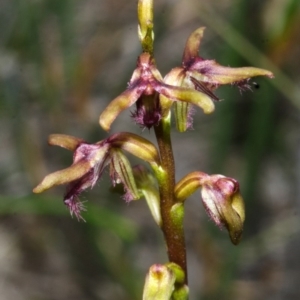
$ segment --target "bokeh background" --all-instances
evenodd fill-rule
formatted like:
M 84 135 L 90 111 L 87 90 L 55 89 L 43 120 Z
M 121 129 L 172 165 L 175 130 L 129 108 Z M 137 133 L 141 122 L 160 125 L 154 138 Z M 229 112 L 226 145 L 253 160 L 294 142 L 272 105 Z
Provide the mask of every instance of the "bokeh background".
M 81 197 L 88 209 L 84 216 L 86 224 L 71 218 L 62 201 L 64 187 L 58 187 L 41 195 L 32 195 L 32 188 L 48 173 L 68 166 L 72 161 L 72 154 L 66 150 L 47 146 L 47 136 L 53 132 L 74 135 L 95 143 L 108 135 L 98 126 L 98 116 L 108 102 L 125 89 L 141 49 L 137 36 L 136 1 L 118 0 L 0 0 L 0 295 L 1 300 L 52 300 L 141 299 L 145 273 L 152 264 L 167 261 L 162 235 L 153 221 L 143 199 L 126 204 L 118 194 L 112 193 L 107 171 L 92 191 L 85 192 Z M 251 91 L 240 93 L 238 89 L 230 86 L 221 88 L 216 92 L 223 101 L 217 104 L 216 113 L 206 116 L 197 108 L 194 121 L 194 129 L 182 134 L 173 131 L 174 150 L 177 164 L 177 179 L 194 170 L 225 174 L 239 180 L 246 204 L 247 216 L 243 241 L 237 247 L 230 244 L 227 233 L 219 230 L 206 216 L 198 192 L 187 201 L 185 222 L 188 253 L 191 299 L 269 300 L 300 299 L 300 187 L 300 87 L 300 2 L 296 0 L 226 0 L 222 1 L 178 0 L 156 0 L 155 5 L 155 55 L 158 67 L 164 76 L 172 67 L 180 65 L 183 48 L 188 35 L 199 26 L 207 26 L 200 52 L 202 57 L 213 59 L 224 65 L 237 66 L 251 65 L 268 69 L 274 72 L 276 79 L 258 78 Z M 129 109 L 114 123 L 111 132 L 131 131 L 153 140 L 153 132 L 143 131 L 131 121 Z

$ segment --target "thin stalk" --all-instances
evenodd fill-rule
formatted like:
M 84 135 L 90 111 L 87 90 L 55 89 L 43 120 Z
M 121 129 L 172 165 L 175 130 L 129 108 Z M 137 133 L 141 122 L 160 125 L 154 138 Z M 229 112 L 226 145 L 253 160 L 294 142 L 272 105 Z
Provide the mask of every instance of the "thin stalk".
M 159 190 L 160 194 L 160 205 L 162 220 L 162 229 L 167 246 L 167 251 L 170 262 L 174 262 L 184 270 L 186 283 L 187 283 L 186 251 L 183 227 L 183 217 L 175 218 L 171 214 L 171 210 L 176 201 L 174 194 L 175 180 L 175 166 L 170 133 L 170 113 L 167 118 L 163 118 L 158 125 L 154 127 L 161 158 L 162 171 L 158 177 Z

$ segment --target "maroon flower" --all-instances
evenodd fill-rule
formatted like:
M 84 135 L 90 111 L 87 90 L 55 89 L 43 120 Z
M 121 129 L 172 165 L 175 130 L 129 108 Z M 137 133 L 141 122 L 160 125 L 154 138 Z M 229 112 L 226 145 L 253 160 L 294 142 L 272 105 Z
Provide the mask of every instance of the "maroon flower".
M 188 39 L 185 48 L 182 61 L 182 67 L 175 68 L 168 73 L 164 79 L 164 82 L 171 85 L 194 89 L 206 95 L 211 99 L 217 101 L 220 99 L 212 92 L 221 85 L 233 84 L 238 86 L 241 89 L 249 88 L 248 82 L 250 78 L 257 76 L 265 76 L 273 78 L 273 74 L 269 71 L 262 69 L 251 67 L 232 68 L 223 66 L 219 64 L 214 60 L 208 60 L 203 58 L 198 54 L 201 41 L 205 27 L 201 27 L 193 32 Z M 182 132 L 191 127 L 192 123 L 191 116 L 191 102 L 187 101 L 188 102 L 175 102 L 174 106 L 175 110 L 175 117 L 178 131 Z
M 157 123 L 160 119 L 162 117 L 169 113 L 170 106 L 169 102 L 178 101 L 187 101 L 199 106 L 207 113 L 212 112 L 214 108 L 211 99 L 204 94 L 188 88 L 170 85 L 165 83 L 160 73 L 156 67 L 154 59 L 149 53 L 144 53 L 139 56 L 137 63 L 137 67 L 134 72 L 129 83 L 127 90 L 125 91 L 111 102 L 101 114 L 99 120 L 100 124 L 104 130 L 108 131 L 111 125 L 118 115 L 124 110 L 137 103 L 137 110 L 133 114 L 135 121 L 142 126 L 149 128 Z M 158 103 L 158 95 L 166 97 L 167 101 L 161 101 L 159 106 Z
M 136 199 L 140 197 L 135 181 L 130 164 L 122 151 L 122 149 L 150 163 L 155 168 L 159 163 L 159 157 L 155 146 L 148 141 L 134 134 L 125 132 L 121 132 L 111 136 L 106 139 L 94 144 L 90 144 L 81 139 L 66 135 L 56 134 L 49 136 L 49 144 L 60 146 L 69 150 L 74 151 L 73 160 L 73 164 L 67 168 L 47 175 L 39 185 L 34 188 L 33 192 L 40 193 L 54 186 L 58 185 L 67 184 L 67 190 L 64 199 L 65 205 L 69 208 L 71 215 L 75 215 L 78 220 L 84 220 L 80 213 L 86 209 L 83 204 L 79 199 L 79 195 L 85 190 L 94 186 L 102 174 L 105 167 L 110 163 L 110 174 L 113 185 L 122 183 L 126 192 L 124 198 L 127 202 Z
M 243 230 L 243 225 L 245 218 L 245 211 L 243 198 L 241 197 L 239 189 L 239 184 L 235 179 L 223 176 L 224 175 L 211 175 L 201 172 L 192 172 L 187 175 L 176 184 L 174 192 L 178 202 L 183 202 L 199 188 L 201 188 L 202 202 L 207 213 L 217 226 L 221 228 L 225 226 L 227 228 L 230 237 L 233 244 L 238 244 L 241 238 Z
M 94 144 L 89 144 L 80 139 L 65 135 L 51 135 L 49 139 L 49 144 L 54 145 L 58 145 L 68 149 L 74 151 L 73 160 L 73 164 L 67 168 L 47 175 L 39 185 L 34 188 L 33 192 L 40 193 L 56 185 L 68 184 L 66 193 L 64 197 L 64 203 L 69 208 L 71 215 L 75 215 L 79 219 L 83 219 L 81 215 L 81 211 L 85 210 L 84 205 L 80 202 L 78 197 L 81 192 L 88 188 L 93 187 L 101 175 L 105 166 L 109 163 L 109 157 L 110 145 L 105 140 Z
M 226 177 L 222 175 L 212 175 L 203 180 L 201 193 L 204 207 L 205 207 L 207 213 L 211 218 L 220 228 L 224 226 L 226 227 L 228 231 L 233 244 L 238 244 L 241 238 L 243 230 L 243 225 L 245 218 L 245 212 L 244 203 L 239 190 L 239 184 L 235 179 Z

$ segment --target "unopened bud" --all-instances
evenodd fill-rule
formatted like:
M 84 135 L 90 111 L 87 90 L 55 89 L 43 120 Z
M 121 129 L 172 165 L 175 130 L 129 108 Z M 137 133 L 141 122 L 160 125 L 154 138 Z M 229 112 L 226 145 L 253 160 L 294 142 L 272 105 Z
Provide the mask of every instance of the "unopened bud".
M 138 35 L 142 45 L 143 51 L 146 52 L 152 53 L 153 51 L 154 32 L 153 31 L 153 0 L 139 0 L 138 3 L 138 18 L 139 22 L 138 29 Z
M 165 265 L 156 264 L 151 266 L 147 275 L 143 294 L 143 300 L 167 300 L 171 299 L 171 296 L 174 290 L 174 286 L 176 277 L 173 271 Z
M 208 214 L 219 227 L 226 226 L 233 244 L 238 244 L 242 236 L 243 229 L 243 225 L 245 218 L 245 211 L 243 199 L 240 194 L 238 182 L 234 179 L 222 176 L 223 175 L 212 175 L 204 181 L 201 193 L 204 206 Z

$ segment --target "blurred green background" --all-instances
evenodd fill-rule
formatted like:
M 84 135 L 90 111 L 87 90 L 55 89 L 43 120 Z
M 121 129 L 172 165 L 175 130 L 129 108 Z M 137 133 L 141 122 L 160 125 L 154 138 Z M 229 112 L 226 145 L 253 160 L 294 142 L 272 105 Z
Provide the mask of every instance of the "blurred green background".
M 52 133 L 63 133 L 77 136 L 93 143 L 107 136 L 98 125 L 98 116 L 108 102 L 124 90 L 141 51 L 137 36 L 136 1 L 105 0 L 0 0 L 0 270 L 0 300 L 126 299 L 141 299 L 144 277 L 151 264 L 166 262 L 164 242 L 143 200 L 127 204 L 117 195 L 111 192 L 108 171 L 92 191 L 85 192 L 81 197 L 88 209 L 84 216 L 86 224 L 71 218 L 62 201 L 64 187 L 59 187 L 41 195 L 33 195 L 31 189 L 48 173 L 68 166 L 72 160 L 72 154 L 66 150 L 47 146 L 47 136 Z M 155 5 L 155 55 L 158 67 L 164 76 L 172 67 L 180 65 L 183 48 L 188 35 L 199 26 L 207 26 L 199 53 L 203 57 L 216 60 L 223 65 L 238 66 L 250 65 L 271 70 L 275 75 L 275 79 L 258 78 L 252 91 L 241 93 L 234 87 L 222 87 L 216 92 L 223 101 L 217 104 L 216 113 L 207 116 L 197 109 L 194 120 L 194 129 L 184 134 L 173 133 L 174 149 L 177 166 L 177 180 L 190 171 L 201 170 L 208 173 L 221 173 L 238 179 L 246 202 L 247 216 L 243 242 L 237 247 L 231 245 L 226 232 L 220 232 L 204 213 L 199 194 L 194 195 L 186 204 L 186 231 L 191 299 L 267 300 L 300 299 L 299 285 L 300 271 L 300 139 L 299 134 L 300 110 L 300 2 L 296 0 L 207 1 L 191 0 L 156 0 Z M 141 130 L 131 121 L 129 109 L 113 124 L 112 131 L 131 131 L 153 140 L 153 133 Z

